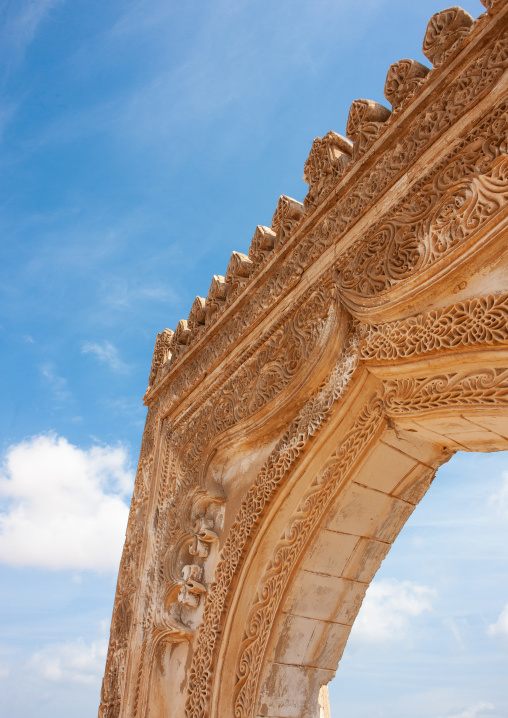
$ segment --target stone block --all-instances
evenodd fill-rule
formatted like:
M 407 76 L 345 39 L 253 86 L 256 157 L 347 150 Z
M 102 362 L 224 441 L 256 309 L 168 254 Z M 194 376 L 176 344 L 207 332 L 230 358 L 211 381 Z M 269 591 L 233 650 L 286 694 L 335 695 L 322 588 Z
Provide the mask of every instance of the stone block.
M 369 584 L 389 550 L 392 544 L 364 538 L 359 541 L 356 549 L 344 570 L 343 577 L 349 579 Z
M 413 510 L 414 506 L 386 494 L 357 484 L 353 482 L 341 496 L 336 508 L 326 520 L 326 528 L 340 532 L 349 533 L 368 538 L 372 538 L 391 543 L 394 539 Z
M 436 473 L 435 469 L 419 465 L 403 479 L 393 492 L 394 495 L 416 506 L 423 497 L 429 488 L 434 478 Z
M 358 537 L 347 534 L 321 529 L 314 539 L 307 553 L 303 563 L 303 567 L 315 573 L 321 573 L 333 576 L 341 576 L 344 568 L 348 561 L 358 542 Z
M 300 616 L 321 620 L 351 625 L 361 604 L 366 588 L 365 584 L 339 578 L 312 573 L 308 571 L 301 571 L 292 587 L 284 605 L 284 611 Z
M 319 718 L 319 708 L 318 699 L 320 687 L 328 682 L 333 678 L 334 672 L 329 670 L 274 663 L 269 663 L 267 668 L 260 692 L 258 714 L 264 718 L 272 717 L 285 718 Z
M 373 450 L 361 466 L 354 482 L 376 489 L 385 493 L 391 493 L 404 476 L 408 474 L 416 465 L 415 459 L 379 441 Z

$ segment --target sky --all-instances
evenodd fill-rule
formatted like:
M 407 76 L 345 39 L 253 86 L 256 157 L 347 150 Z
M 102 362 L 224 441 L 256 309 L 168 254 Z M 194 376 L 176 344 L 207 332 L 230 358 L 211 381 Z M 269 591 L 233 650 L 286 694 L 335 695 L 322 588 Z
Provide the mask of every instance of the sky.
M 354 3 L 338 0 L 185 0 L 0 0 L 0 403 L 0 714 L 16 718 L 83 718 L 96 715 L 117 573 L 146 410 L 142 405 L 156 333 L 186 318 L 195 295 L 206 296 L 213 274 L 224 274 L 232 251 L 247 252 L 256 224 L 269 224 L 280 194 L 304 198 L 303 166 L 314 138 L 332 129 L 344 135 L 350 102 L 363 97 L 383 103 L 384 80 L 390 64 L 406 56 L 428 64 L 420 50 L 427 21 L 444 6 L 433 0 L 364 0 Z M 497 718 L 508 715 L 506 684 L 508 664 L 508 455 L 460 455 L 440 471 L 431 490 L 405 527 L 370 588 L 330 692 L 333 715 L 346 717 Z M 463 0 L 462 6 L 476 18 L 484 9 L 478 0 Z

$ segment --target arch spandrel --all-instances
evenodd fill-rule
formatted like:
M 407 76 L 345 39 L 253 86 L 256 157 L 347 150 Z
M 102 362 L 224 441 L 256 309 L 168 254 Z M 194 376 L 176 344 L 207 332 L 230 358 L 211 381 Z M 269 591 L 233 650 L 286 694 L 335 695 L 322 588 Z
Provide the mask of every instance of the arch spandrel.
M 456 7 L 432 17 L 423 44 L 432 69 L 406 59 L 389 67 L 385 92 L 393 110 L 364 99 L 352 103 L 345 138 L 333 132 L 315 140 L 304 169 L 309 192 L 303 203 L 281 196 L 270 227 L 258 226 L 248 256 L 234 251 L 226 272 L 213 278 L 207 298 L 196 297 L 187 320 L 158 334 L 145 401 L 148 412 L 118 583 L 99 715 L 103 718 L 234 718 L 319 716 L 320 690 L 332 678 L 365 590 L 405 521 L 430 484 L 438 466 L 458 450 L 491 451 L 508 448 L 508 270 L 506 250 L 508 208 L 508 4 L 492 0 L 477 21 Z

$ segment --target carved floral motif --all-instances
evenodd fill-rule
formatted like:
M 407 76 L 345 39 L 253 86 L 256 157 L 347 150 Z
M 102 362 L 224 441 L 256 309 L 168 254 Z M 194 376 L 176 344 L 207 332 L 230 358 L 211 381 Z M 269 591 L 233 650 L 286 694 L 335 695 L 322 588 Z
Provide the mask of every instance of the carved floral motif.
M 309 184 L 309 191 L 304 201 L 304 207 L 306 212 L 318 204 L 320 200 L 337 182 L 344 173 L 351 160 L 353 147 L 350 141 L 330 130 L 323 138 L 319 137 L 314 140 L 311 150 L 304 166 L 304 172 L 303 179 Z
M 420 63 L 410 59 L 404 59 L 391 65 L 388 71 L 385 84 L 384 93 L 385 97 L 392 104 L 392 111 L 400 111 L 417 92 L 428 75 L 429 69 Z
M 508 105 L 504 104 L 495 109 L 494 116 L 478 128 L 437 168 L 412 192 L 410 196 L 375 233 L 348 250 L 339 261 L 341 288 L 349 294 L 371 297 L 387 291 L 401 281 L 435 262 L 478 230 L 503 207 L 508 199 L 508 157 L 506 153 L 508 138 Z
M 416 355 L 477 344 L 498 345 L 508 343 L 508 294 L 501 294 L 468 300 L 402 320 L 371 327 L 364 326 L 365 335 L 360 344 L 360 357 L 364 360 L 384 361 L 412 357 Z
M 204 718 L 207 714 L 213 669 L 214 651 L 218 640 L 223 614 L 226 608 L 230 584 L 242 558 L 249 540 L 265 507 L 288 472 L 294 468 L 308 441 L 325 423 L 334 405 L 344 394 L 359 362 L 356 339 L 352 337 L 344 355 L 316 394 L 308 401 L 266 461 L 255 482 L 248 492 L 227 537 L 215 573 L 215 579 L 208 595 L 201 625 L 197 634 L 188 690 L 187 718 Z
M 443 407 L 458 406 L 508 406 L 508 369 L 496 368 L 439 375 L 430 378 L 408 379 L 386 382 L 385 402 L 387 412 L 392 415 L 397 415 L 436 410 Z
M 164 399 L 166 408 L 172 406 L 200 381 L 202 377 L 254 324 L 271 306 L 294 286 L 302 272 L 314 262 L 327 248 L 338 241 L 362 213 L 385 188 L 406 171 L 433 141 L 470 109 L 472 105 L 497 83 L 508 64 L 508 32 L 503 32 L 469 61 L 430 105 L 426 106 L 410 123 L 399 140 L 381 151 L 368 171 L 359 177 L 352 187 L 339 196 L 333 208 L 308 232 L 299 241 L 291 252 L 263 285 L 249 295 L 249 299 L 200 350 L 199 355 L 185 362 L 185 371 L 178 371 L 166 389 Z M 407 237 L 402 229 L 393 240 L 393 235 L 398 228 L 396 221 L 391 221 L 385 229 L 379 229 L 354 246 L 344 261 L 345 282 L 352 291 L 369 294 L 382 292 L 393 283 L 408 276 L 419 267 L 420 247 L 410 232 Z M 506 106 L 497 108 L 483 123 L 477 138 L 492 126 L 493 143 L 496 135 L 495 125 L 506 124 Z M 361 254 L 359 261 L 369 263 L 369 255 L 375 255 L 362 291 L 363 273 L 354 269 L 354 257 Z M 471 136 L 470 132 L 463 141 L 464 157 L 461 161 L 464 168 L 468 168 L 467 147 Z M 408 199 L 410 214 L 412 205 L 421 188 L 419 183 L 412 189 Z M 260 242 L 256 239 L 256 248 L 250 258 L 268 256 L 270 249 L 257 250 Z M 506 151 L 505 134 L 495 152 Z M 388 280 L 383 278 L 383 261 L 388 273 Z M 389 119 L 383 126 L 386 132 L 391 124 Z M 435 191 L 441 196 L 439 184 Z M 426 176 L 431 177 L 438 168 Z M 189 327 L 193 325 L 189 317 Z M 356 273 L 358 281 L 353 279 Z
M 462 41 L 465 36 L 469 34 L 474 21 L 470 14 L 459 7 L 453 7 L 434 14 L 429 21 L 423 42 L 422 53 L 431 61 L 435 67 L 442 65 L 454 52 Z

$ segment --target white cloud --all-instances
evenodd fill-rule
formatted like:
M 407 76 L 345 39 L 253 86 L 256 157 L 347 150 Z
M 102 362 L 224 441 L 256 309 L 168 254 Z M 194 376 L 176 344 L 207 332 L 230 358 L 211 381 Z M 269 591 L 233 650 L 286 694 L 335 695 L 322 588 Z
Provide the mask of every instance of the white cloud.
M 84 450 L 70 444 L 65 438 L 43 434 L 10 447 L 6 453 L 0 475 L 0 561 L 8 565 L 41 567 L 53 570 L 74 570 L 117 571 L 129 512 L 124 500 L 132 492 L 133 477 L 129 467 L 128 455 L 124 447 L 94 447 Z
M 490 703 L 482 701 L 467 709 L 459 713 L 455 713 L 452 715 L 447 716 L 447 718 L 477 718 L 482 715 L 484 715 L 486 711 L 492 711 L 495 707 Z
M 488 635 L 494 637 L 502 636 L 500 637 L 508 638 L 508 603 L 504 608 L 499 616 L 498 620 L 493 624 L 489 625 L 488 631 Z
M 95 355 L 100 361 L 107 364 L 114 371 L 122 372 L 123 373 L 129 371 L 130 367 L 122 361 L 116 347 L 109 341 L 106 340 L 102 342 L 85 342 L 82 347 L 82 353 Z
M 99 682 L 103 673 L 107 649 L 107 642 L 106 638 L 86 643 L 81 637 L 75 640 L 62 643 L 49 644 L 39 651 L 32 655 L 27 664 L 28 669 L 40 677 L 52 683 L 69 683 L 94 684 Z
M 372 583 L 368 590 L 360 611 L 354 623 L 351 636 L 354 641 L 365 642 L 383 642 L 389 640 L 397 640 L 407 637 L 410 627 L 410 619 L 432 609 L 432 602 L 436 595 L 436 591 L 428 587 L 419 585 L 410 581 L 398 581 L 394 579 L 385 579 Z

